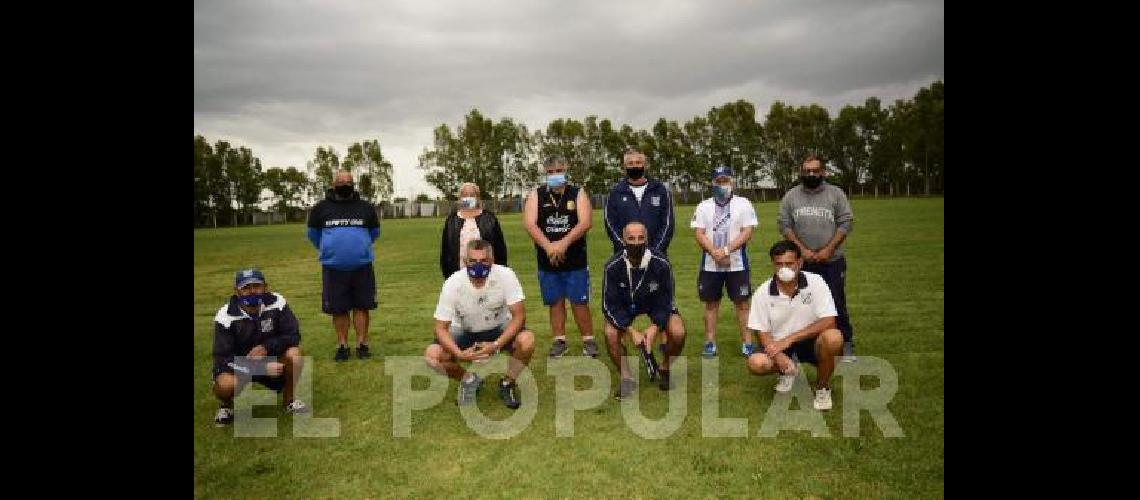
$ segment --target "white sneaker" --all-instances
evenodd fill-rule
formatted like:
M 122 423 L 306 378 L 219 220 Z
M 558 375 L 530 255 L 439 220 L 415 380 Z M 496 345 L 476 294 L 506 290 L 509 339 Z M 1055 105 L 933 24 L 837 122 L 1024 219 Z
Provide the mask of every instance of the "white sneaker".
M 786 393 L 790 391 L 794 385 L 797 376 L 793 373 L 791 374 L 783 375 L 779 375 L 778 381 L 775 387 L 775 391 L 779 393 Z
M 218 409 L 215 418 L 215 425 L 218 427 L 223 427 L 232 424 L 234 420 L 234 412 L 232 408 L 223 407 Z
M 283 411 L 290 414 L 307 414 L 311 412 L 311 410 L 305 403 L 298 399 L 295 399 L 285 407 Z
M 813 405 L 816 410 L 824 411 L 832 408 L 831 392 L 829 388 L 821 388 L 816 391 Z

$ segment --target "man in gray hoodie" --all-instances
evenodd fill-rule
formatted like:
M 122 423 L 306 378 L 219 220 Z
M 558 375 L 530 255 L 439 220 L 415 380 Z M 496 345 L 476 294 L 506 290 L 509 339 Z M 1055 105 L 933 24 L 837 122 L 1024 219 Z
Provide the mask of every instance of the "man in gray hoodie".
M 837 325 L 843 336 L 844 341 L 842 361 L 855 362 L 853 336 L 853 329 L 847 311 L 844 285 L 847 266 L 845 256 L 845 239 L 852 229 L 853 215 L 850 203 L 841 189 L 824 181 L 826 173 L 823 157 L 814 154 L 808 156 L 801 165 L 801 184 L 788 190 L 781 201 L 778 217 L 778 229 L 785 238 L 795 243 L 801 250 L 804 262 L 802 270 L 818 274 L 825 280 L 831 291 L 838 314 Z

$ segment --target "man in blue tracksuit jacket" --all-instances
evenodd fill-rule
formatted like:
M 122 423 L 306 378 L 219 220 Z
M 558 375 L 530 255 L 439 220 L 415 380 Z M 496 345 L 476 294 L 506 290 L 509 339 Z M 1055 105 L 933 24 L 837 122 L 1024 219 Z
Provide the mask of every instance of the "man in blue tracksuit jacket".
M 648 165 L 645 154 L 631 147 L 623 154 L 623 163 L 627 177 L 616 183 L 610 190 L 604 206 L 604 217 L 607 235 L 611 241 L 615 254 L 623 250 L 621 230 L 630 222 L 637 221 L 645 225 L 649 237 L 648 248 L 654 255 L 667 259 L 667 250 L 674 233 L 674 215 L 670 191 L 661 181 L 645 177 Z
M 356 333 L 358 359 L 370 357 L 367 341 L 369 310 L 377 308 L 375 279 L 372 263 L 375 257 L 372 246 L 379 234 L 379 222 L 374 208 L 353 189 L 353 180 L 350 171 L 337 171 L 332 188 L 326 194 L 326 198 L 315 205 L 309 215 L 307 233 L 308 238 L 319 251 L 319 259 L 322 265 L 322 312 L 332 315 L 338 343 L 334 361 L 346 361 L 349 357 L 347 338 L 350 310 Z
M 603 312 L 606 319 L 605 330 L 610 358 L 622 375 L 617 399 L 625 399 L 634 395 L 636 382 L 624 357 L 625 349 L 621 338 L 626 335 L 637 345 L 648 365 L 656 366 L 656 362 L 651 353 L 654 338 L 659 331 L 666 330 L 665 358 L 658 372 L 660 376 L 659 386 L 661 390 L 670 390 L 669 369 L 671 359 L 681 353 L 686 331 L 674 301 L 674 279 L 669 262 L 648 249 L 645 225 L 639 222 L 631 222 L 623 228 L 624 249 L 612 256 L 606 264 L 603 276 Z M 652 322 L 643 332 L 633 328 L 634 318 L 645 313 Z

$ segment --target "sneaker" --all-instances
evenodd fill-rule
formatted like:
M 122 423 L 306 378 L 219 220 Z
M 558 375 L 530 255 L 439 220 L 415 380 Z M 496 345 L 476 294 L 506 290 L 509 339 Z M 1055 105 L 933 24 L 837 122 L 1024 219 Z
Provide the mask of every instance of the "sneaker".
M 663 391 L 667 391 L 672 388 L 669 371 L 665 370 L 661 370 L 660 372 L 659 389 Z
M 779 393 L 788 393 L 792 388 L 796 380 L 796 376 L 794 373 L 785 375 L 783 374 L 779 375 L 778 381 L 775 387 L 775 391 Z
M 294 399 L 294 400 L 284 407 L 284 412 L 291 414 L 308 414 L 311 412 L 311 408 L 306 405 L 305 403 L 298 399 Z
M 849 341 L 848 342 L 844 342 L 843 347 L 842 356 L 840 357 L 840 361 L 849 363 L 856 362 L 857 358 L 854 353 L 853 342 Z
M 637 387 L 637 381 L 634 379 L 623 379 L 620 381 L 619 390 L 615 395 L 615 399 L 620 400 L 627 399 L 635 395 Z
M 366 359 L 371 357 L 369 350 L 368 344 L 358 344 L 356 351 L 358 359 Z
M 338 346 L 336 353 L 334 357 L 334 361 L 339 362 L 348 361 L 350 353 L 350 349 L 346 346 L 342 345 L 343 346 Z
M 792 370 L 785 374 L 780 374 L 775 389 L 778 393 L 786 393 L 790 391 L 794 385 L 798 374 L 798 360 L 793 354 L 792 358 L 793 364 L 791 369 Z
M 234 412 L 232 408 L 224 407 L 218 409 L 214 420 L 216 427 L 223 427 L 232 424 L 234 419 Z
M 653 381 L 656 379 L 659 372 L 659 365 L 655 357 L 649 348 L 644 345 L 639 346 L 646 369 L 649 380 Z
M 460 386 L 457 397 L 457 405 L 464 406 L 474 404 L 477 396 L 477 393 L 482 381 L 478 375 L 472 372 L 469 372 L 460 383 Z
M 517 386 L 513 381 L 509 384 L 504 384 L 500 383 L 499 388 L 499 394 L 500 398 L 507 407 L 511 409 L 517 409 L 521 404 L 516 395 L 515 392 Z
M 709 341 L 704 344 L 704 348 L 702 354 L 703 357 L 707 358 L 711 358 L 716 356 L 717 348 L 714 342 Z
M 742 355 L 747 358 L 751 356 L 755 351 L 755 347 L 753 343 L 742 343 Z
M 598 345 L 594 339 L 584 341 L 583 346 L 583 355 L 593 358 L 596 358 L 598 354 Z
M 555 340 L 552 345 L 551 350 L 549 354 L 549 358 L 554 359 L 560 358 L 567 352 L 568 348 L 567 344 L 565 340 Z
M 821 388 L 816 390 L 813 406 L 817 410 L 823 411 L 832 409 L 831 392 L 829 388 Z

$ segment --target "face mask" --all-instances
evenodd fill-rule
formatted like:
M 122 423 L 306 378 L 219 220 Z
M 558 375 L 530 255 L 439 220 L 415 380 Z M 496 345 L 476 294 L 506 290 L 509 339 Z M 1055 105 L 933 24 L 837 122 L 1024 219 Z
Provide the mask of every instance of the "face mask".
M 478 279 L 487 278 L 489 275 L 491 269 L 491 265 L 485 264 L 481 262 L 472 262 L 467 267 L 467 272 L 470 278 Z
M 261 305 L 263 301 L 263 295 L 257 294 L 252 294 L 254 295 L 239 296 L 239 301 L 241 305 L 249 307 L 257 307 Z
M 626 172 L 629 179 L 634 180 L 638 180 L 644 177 L 645 169 L 643 168 L 626 168 Z
M 643 257 L 646 250 L 647 244 L 645 243 L 638 244 L 626 244 L 625 247 L 626 253 L 629 258 L 629 260 L 635 263 L 639 263 Z
M 782 267 L 777 271 L 777 276 L 781 281 L 788 282 L 792 281 L 796 278 L 797 274 L 795 271 L 788 267 Z
M 805 187 L 812 189 L 818 188 L 822 181 L 822 177 L 818 176 L 814 176 L 802 175 L 801 179 Z
M 732 192 L 732 185 L 723 186 L 719 185 L 714 185 L 713 188 L 714 197 L 720 201 L 727 200 L 731 196 Z
M 474 197 L 464 197 L 460 199 L 460 207 L 463 209 L 473 209 L 477 207 L 478 200 Z
M 334 190 L 338 196 L 343 197 L 347 197 L 351 195 L 353 191 L 353 186 L 349 184 L 340 185 L 334 186 Z
M 547 175 L 547 186 L 554 188 L 560 187 L 566 184 L 566 176 L 563 172 L 558 174 L 551 174 Z

